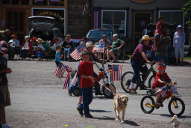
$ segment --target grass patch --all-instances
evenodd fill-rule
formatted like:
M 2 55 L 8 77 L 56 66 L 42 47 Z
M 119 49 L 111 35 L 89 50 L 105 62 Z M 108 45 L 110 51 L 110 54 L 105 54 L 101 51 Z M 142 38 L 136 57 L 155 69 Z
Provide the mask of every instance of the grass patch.
M 188 57 L 184 57 L 185 60 L 191 60 L 191 56 L 186 56 Z

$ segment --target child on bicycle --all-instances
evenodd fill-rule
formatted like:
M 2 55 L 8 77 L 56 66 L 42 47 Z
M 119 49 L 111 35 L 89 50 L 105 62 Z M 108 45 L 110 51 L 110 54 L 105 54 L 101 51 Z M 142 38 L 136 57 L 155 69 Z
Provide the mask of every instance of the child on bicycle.
M 152 90 L 153 89 L 157 92 L 155 93 L 156 95 L 156 108 L 162 107 L 163 106 L 163 102 L 165 99 L 170 97 L 170 95 L 174 92 L 175 94 L 176 90 L 176 87 L 174 86 L 170 86 L 170 87 L 168 90 L 166 85 L 171 82 L 171 80 L 167 73 L 166 72 L 166 65 L 162 63 L 159 63 L 158 66 L 158 71 L 155 76 L 154 82 L 152 86 Z

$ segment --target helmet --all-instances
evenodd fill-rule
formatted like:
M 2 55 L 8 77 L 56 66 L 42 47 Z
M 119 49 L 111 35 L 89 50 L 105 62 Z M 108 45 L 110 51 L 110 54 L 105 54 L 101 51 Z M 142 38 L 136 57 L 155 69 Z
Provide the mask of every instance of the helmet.
M 143 41 L 148 40 L 150 40 L 150 37 L 147 35 L 143 35 L 145 36 L 142 36 L 141 40 Z

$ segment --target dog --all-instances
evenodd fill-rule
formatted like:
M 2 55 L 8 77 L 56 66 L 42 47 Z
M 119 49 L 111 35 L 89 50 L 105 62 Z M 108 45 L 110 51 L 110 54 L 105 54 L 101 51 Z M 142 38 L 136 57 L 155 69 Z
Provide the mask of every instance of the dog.
M 171 118 L 171 122 L 172 128 L 179 128 L 180 124 L 180 122 L 177 118 L 177 115 L 175 115 Z
M 113 101 L 113 105 L 116 118 L 114 119 L 122 121 L 120 122 L 123 123 L 124 121 L 125 115 L 125 111 L 127 106 L 128 100 L 128 96 L 123 94 L 115 94 Z M 120 117 L 120 113 L 122 113 L 121 115 L 121 119 Z

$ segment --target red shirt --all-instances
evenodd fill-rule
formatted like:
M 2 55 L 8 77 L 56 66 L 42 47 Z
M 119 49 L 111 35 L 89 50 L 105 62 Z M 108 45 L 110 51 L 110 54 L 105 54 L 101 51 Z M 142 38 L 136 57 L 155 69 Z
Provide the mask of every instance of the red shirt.
M 93 76 L 93 63 L 90 61 L 87 62 L 81 61 L 78 68 L 78 72 L 80 77 L 80 88 L 91 88 L 93 85 L 93 83 L 91 79 L 89 78 L 85 78 L 81 77 L 82 75 L 89 76 Z
M 169 77 L 165 71 L 164 73 L 160 74 L 162 73 L 157 73 L 155 77 L 154 82 L 152 86 L 152 88 L 161 87 L 162 87 L 166 84 L 162 83 L 161 83 L 157 80 L 161 79 L 160 80 L 167 82 L 171 81 Z

